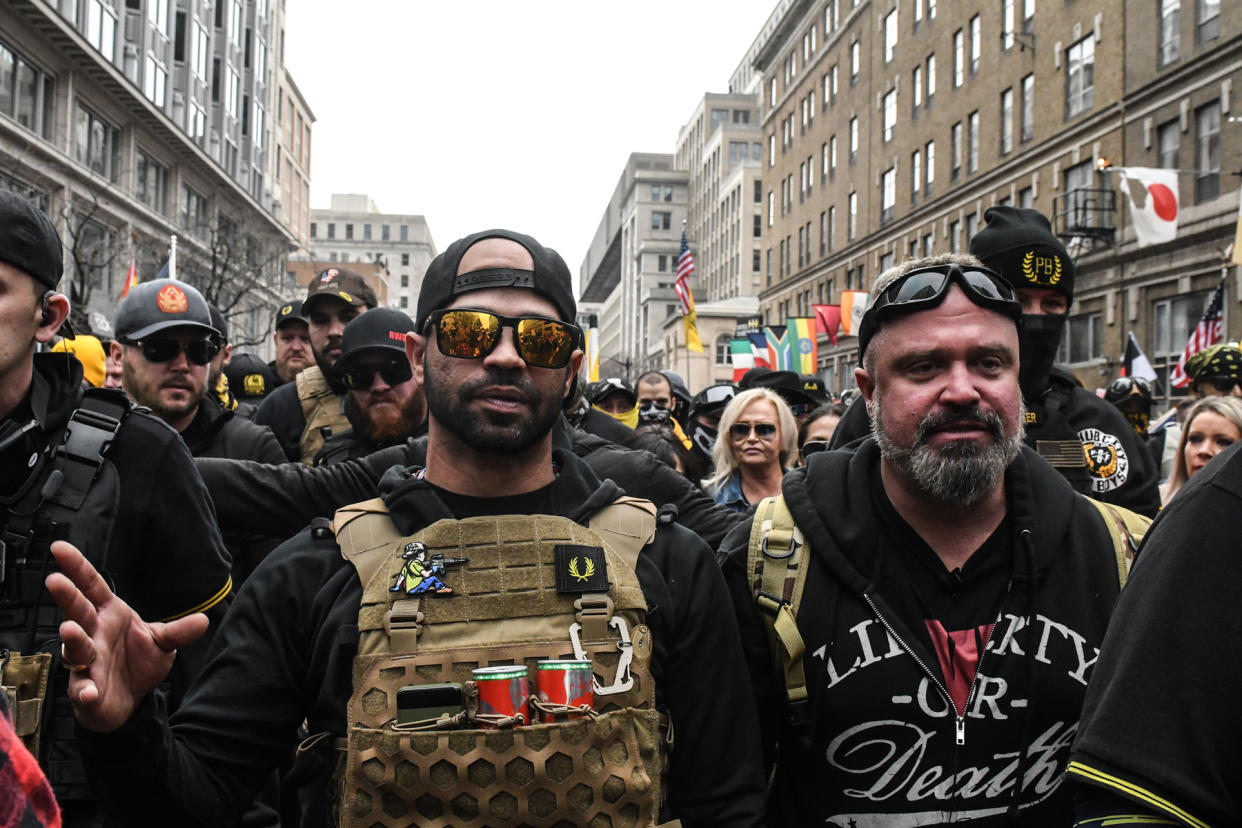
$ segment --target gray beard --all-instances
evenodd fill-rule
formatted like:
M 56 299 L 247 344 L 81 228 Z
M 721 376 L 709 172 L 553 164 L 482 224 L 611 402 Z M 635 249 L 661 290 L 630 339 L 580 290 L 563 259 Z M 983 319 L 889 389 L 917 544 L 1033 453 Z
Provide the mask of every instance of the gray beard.
M 1019 453 L 1025 432 L 1020 417 L 1016 434 L 1010 438 L 1004 437 L 1004 423 L 995 411 L 985 413 L 975 408 L 959 410 L 940 415 L 927 415 L 919 424 L 914 445 L 908 448 L 895 444 L 883 425 L 881 398 L 877 393 L 871 405 L 872 429 L 883 458 L 932 500 L 954 506 L 968 506 L 976 503 L 1002 481 L 1006 469 Z M 928 445 L 927 439 L 934 429 L 958 420 L 978 420 L 984 422 L 993 437 L 992 443 L 984 448 L 968 441 L 953 442 L 937 452 Z

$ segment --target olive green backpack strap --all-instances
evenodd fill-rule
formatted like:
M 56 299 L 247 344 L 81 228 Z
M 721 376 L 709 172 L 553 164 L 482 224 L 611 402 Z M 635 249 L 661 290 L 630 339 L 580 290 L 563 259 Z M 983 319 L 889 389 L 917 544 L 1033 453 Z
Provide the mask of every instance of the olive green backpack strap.
M 375 498 L 346 506 L 336 511 L 331 526 L 343 557 L 355 567 L 364 589 L 386 563 L 395 543 L 403 537 L 394 524 L 382 499 Z M 404 647 L 407 652 L 415 652 L 423 618 L 421 611 L 421 596 L 405 596 L 393 601 L 384 621 L 394 647 Z
M 803 663 L 805 644 L 797 626 L 797 615 L 805 586 L 808 549 L 802 532 L 796 525 L 783 496 L 763 498 L 753 516 L 747 555 L 747 571 L 752 579 L 751 584 L 755 603 L 767 629 L 774 658 L 778 658 L 785 678 L 787 699 L 791 704 L 800 705 L 808 699 Z
M 1153 520 L 1125 508 L 1090 498 L 1086 498 L 1100 513 L 1113 542 L 1115 558 L 1120 585 L 1124 588 L 1136 552 Z

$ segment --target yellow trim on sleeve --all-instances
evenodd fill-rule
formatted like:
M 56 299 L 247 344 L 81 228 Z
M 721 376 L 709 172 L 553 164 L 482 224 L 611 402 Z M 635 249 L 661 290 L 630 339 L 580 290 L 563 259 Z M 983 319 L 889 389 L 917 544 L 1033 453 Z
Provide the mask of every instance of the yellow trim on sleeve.
M 1115 789 L 1132 798 L 1153 806 L 1175 817 L 1193 828 L 1211 828 L 1208 824 L 1168 801 L 1137 785 L 1086 765 L 1080 762 L 1069 762 L 1066 773 L 1077 775 L 1092 782 Z
M 166 622 L 174 620 L 196 613 L 205 612 L 220 603 L 231 591 L 233 584 L 231 576 L 226 580 L 224 585 L 219 591 L 199 605 L 160 620 Z

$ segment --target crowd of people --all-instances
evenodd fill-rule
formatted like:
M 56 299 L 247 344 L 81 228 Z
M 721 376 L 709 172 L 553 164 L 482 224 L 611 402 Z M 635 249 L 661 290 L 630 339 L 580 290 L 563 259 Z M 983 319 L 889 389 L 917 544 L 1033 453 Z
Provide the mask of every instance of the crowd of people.
M 1242 349 L 1217 345 L 1190 361 L 1193 398 L 1161 415 L 1147 380 L 1122 376 L 1096 395 L 1053 362 L 1073 296 L 1074 262 L 1040 213 L 994 206 L 966 252 L 909 260 L 879 275 L 858 331 L 857 389 L 835 393 L 818 377 L 762 368 L 695 390 L 672 370 L 588 382 L 570 272 L 558 253 L 525 234 L 491 229 L 455 241 L 429 265 L 414 314 L 382 307 L 361 275 L 332 266 L 273 314 L 274 361 L 234 351 L 227 319 L 190 284 L 161 278 L 134 286 L 117 307 L 106 342 L 68 330 L 61 242 L 49 220 L 28 201 L 0 192 L 0 588 L 0 826 L 529 825 L 839 826 L 1232 824 L 1242 819 L 1242 764 L 1231 695 L 1242 683 L 1238 659 L 1213 659 L 1207 641 L 1235 642 L 1240 623 L 1225 610 L 1237 570 L 1223 537 L 1242 492 L 1242 400 Z M 550 701 L 542 670 L 590 662 L 585 704 Z M 499 667 L 512 676 L 505 713 L 484 686 Z M 1180 698 L 1183 680 L 1202 686 L 1210 706 Z

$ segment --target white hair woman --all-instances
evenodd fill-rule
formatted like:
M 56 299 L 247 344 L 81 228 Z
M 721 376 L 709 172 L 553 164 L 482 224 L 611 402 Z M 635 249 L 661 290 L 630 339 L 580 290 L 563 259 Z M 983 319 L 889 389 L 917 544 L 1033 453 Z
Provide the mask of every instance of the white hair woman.
M 719 436 L 713 450 L 715 473 L 709 481 L 709 488 L 717 502 L 737 511 L 745 512 L 765 497 L 780 494 L 781 479 L 797 455 L 797 426 L 789 407 L 779 395 L 767 388 L 754 388 L 736 395 L 726 406 L 719 422 Z

